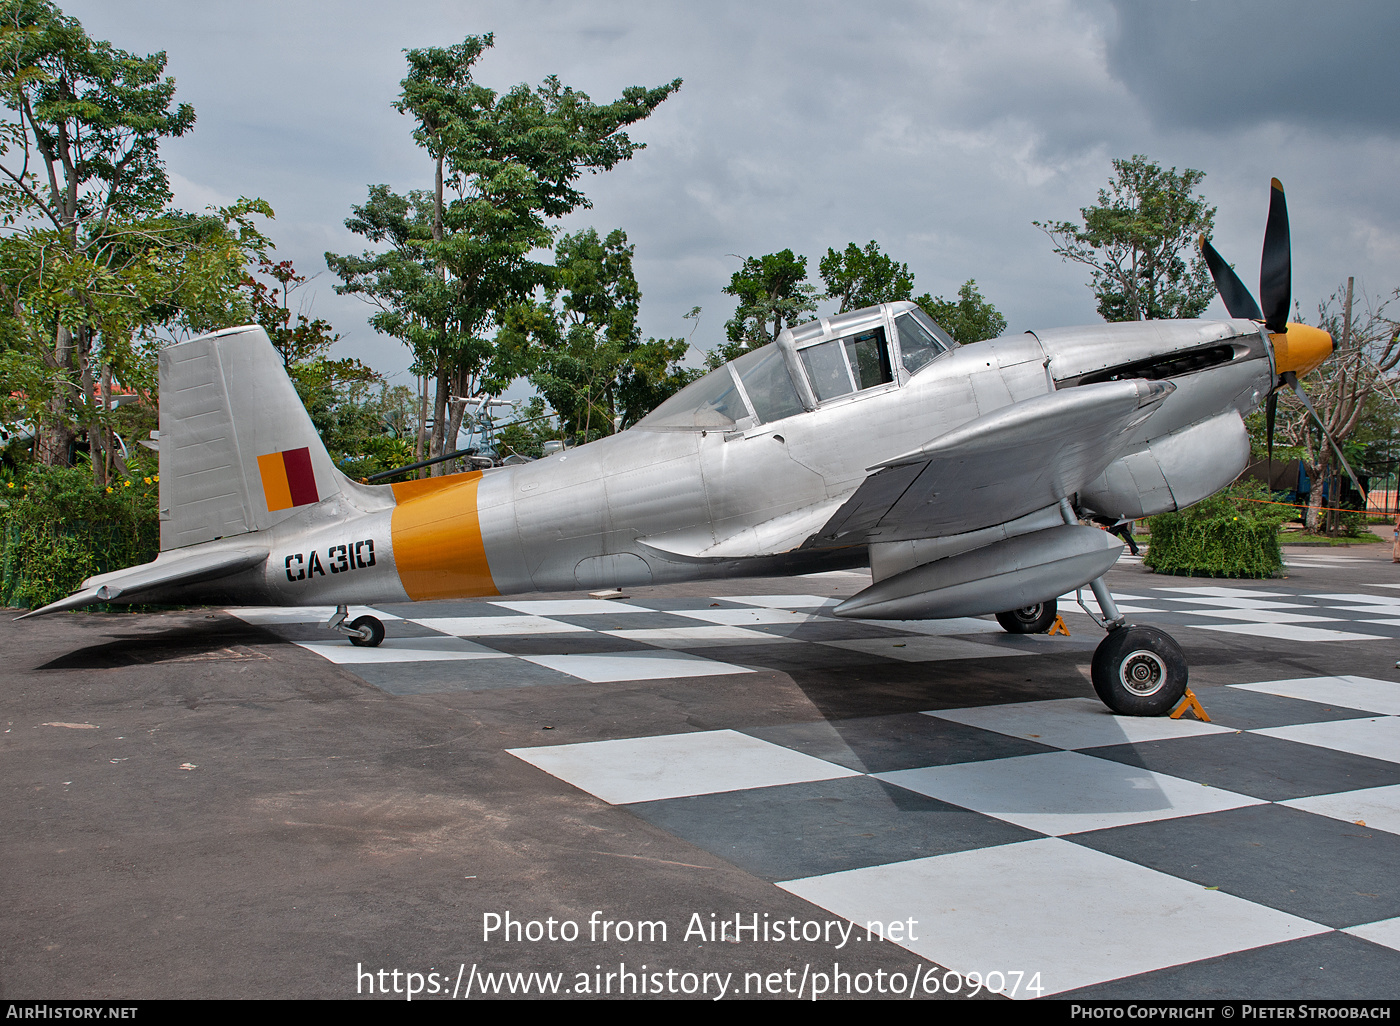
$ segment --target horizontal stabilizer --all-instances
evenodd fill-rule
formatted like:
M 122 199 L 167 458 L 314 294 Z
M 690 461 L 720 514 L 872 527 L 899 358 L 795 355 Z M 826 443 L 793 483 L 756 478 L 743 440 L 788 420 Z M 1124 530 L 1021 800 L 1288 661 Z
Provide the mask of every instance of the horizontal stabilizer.
M 820 531 L 818 545 L 897 541 L 960 533 L 1004 523 L 1056 503 L 1096 478 L 1127 446 L 1133 429 L 1143 422 L 1176 387 L 1169 382 L 1136 379 L 1092 384 L 1064 389 L 1014 403 L 970 421 L 915 450 L 870 468 L 873 472 Z
M 264 548 L 241 547 L 167 558 L 163 556 L 155 561 L 125 570 L 96 576 L 85 581 L 81 589 L 68 597 L 25 614 L 17 619 L 79 608 L 98 603 L 144 601 L 143 595 L 176 586 L 197 584 L 227 576 L 247 569 L 266 561 L 269 550 Z

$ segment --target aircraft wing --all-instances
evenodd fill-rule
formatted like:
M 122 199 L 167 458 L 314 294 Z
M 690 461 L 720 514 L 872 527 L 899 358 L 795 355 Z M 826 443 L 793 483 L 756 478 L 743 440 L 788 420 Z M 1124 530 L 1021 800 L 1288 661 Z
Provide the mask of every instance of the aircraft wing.
M 223 577 L 249 568 L 267 560 L 268 548 L 240 547 L 162 559 L 125 570 L 96 576 L 85 581 L 81 589 L 68 597 L 25 614 L 17 619 L 72 609 L 120 598 L 130 601 L 142 592 L 151 592 L 174 585 L 194 584 Z
M 870 474 L 818 533 L 815 546 L 907 540 L 962 533 L 1003 523 L 1051 505 L 1076 492 L 1100 474 L 1125 448 L 1132 431 L 1176 388 L 1170 382 L 1130 379 L 1068 388 L 1018 402 L 977 418 L 908 453 L 869 468 Z

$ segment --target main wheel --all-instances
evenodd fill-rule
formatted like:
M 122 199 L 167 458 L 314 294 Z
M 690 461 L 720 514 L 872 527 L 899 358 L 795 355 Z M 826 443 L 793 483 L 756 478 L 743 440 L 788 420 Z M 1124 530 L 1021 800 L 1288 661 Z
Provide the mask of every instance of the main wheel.
M 1014 634 L 1025 634 L 1044 633 L 1054 622 L 1057 615 L 1057 602 L 1053 599 L 1047 602 L 1039 603 L 1019 609 L 996 614 L 996 619 L 1005 630 Z
M 1094 652 L 1090 675 L 1096 693 L 1111 710 L 1122 715 L 1156 716 L 1168 714 L 1181 701 L 1188 684 L 1188 670 L 1184 653 L 1171 637 L 1159 629 L 1145 626 L 1127 626 L 1111 630 Z
M 350 640 L 353 645 L 363 647 L 377 647 L 384 640 L 385 630 L 381 621 L 375 617 L 366 615 L 358 618 L 350 624 L 351 630 L 359 632 L 358 634 L 350 634 Z

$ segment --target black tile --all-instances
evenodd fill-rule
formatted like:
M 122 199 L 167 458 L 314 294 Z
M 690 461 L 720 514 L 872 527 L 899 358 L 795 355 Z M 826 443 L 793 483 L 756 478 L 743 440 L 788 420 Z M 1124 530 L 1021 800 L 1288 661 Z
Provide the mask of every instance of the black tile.
M 1180 878 L 1200 883 L 1337 929 L 1400 916 L 1400 836 L 1278 805 L 1267 804 L 1202 815 L 1073 835 L 1065 839 Z
M 595 631 L 605 631 L 639 629 L 655 629 L 708 626 L 710 622 L 662 611 L 644 612 L 617 611 L 584 614 L 550 615 L 550 619 Z
M 663 829 L 693 843 L 762 878 L 774 881 L 799 878 L 1037 838 L 1042 835 L 866 777 L 856 777 L 634 804 L 627 808 Z
M 519 659 L 489 659 L 343 665 L 341 666 L 380 690 L 396 695 L 432 694 L 463 691 L 479 691 L 538 686 L 582 683 L 578 678 Z
M 474 635 L 473 640 L 493 650 L 520 656 L 569 655 L 616 652 L 657 651 L 655 647 L 631 640 L 593 632 L 572 632 L 566 633 L 535 635 L 504 635 L 498 636 Z
M 1274 695 L 1227 686 L 1195 688 L 1195 692 L 1212 721 L 1217 725 L 1246 730 L 1353 718 L 1374 713 L 1346 708 L 1335 704 L 1326 704 Z
M 1151 742 L 1124 744 L 1084 750 L 1086 754 L 1175 776 L 1258 798 L 1273 801 L 1400 784 L 1400 764 L 1247 732 L 1233 732 Z
M 1032 742 L 916 713 L 750 728 L 745 733 L 821 759 L 864 772 L 875 773 L 912 768 L 970 762 L 1051 752 L 1057 750 Z
M 1400 996 L 1400 952 L 1343 933 L 1329 932 L 1146 973 L 1054 995 L 1056 1000 L 1178 1000 L 1187 999 L 1224 1000 L 1394 1000 Z

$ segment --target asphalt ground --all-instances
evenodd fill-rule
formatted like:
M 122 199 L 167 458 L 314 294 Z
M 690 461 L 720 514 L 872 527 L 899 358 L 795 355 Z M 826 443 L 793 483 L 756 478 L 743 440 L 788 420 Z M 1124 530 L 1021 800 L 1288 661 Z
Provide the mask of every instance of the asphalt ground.
M 931 961 L 896 928 L 928 895 L 885 906 L 889 941 L 866 932 L 867 914 L 839 948 L 842 897 L 821 897 L 843 870 L 926 865 L 975 852 L 1066 849 L 1120 861 L 1192 891 L 1230 891 L 1282 930 L 1207 957 L 1188 948 L 1147 971 L 1106 968 L 1086 986 L 1047 971 L 1042 992 L 1109 997 L 1400 997 L 1400 950 L 1345 929 L 1400 917 L 1400 835 L 1346 823 L 1345 838 L 1309 823 L 1341 823 L 1272 803 L 1318 791 L 1297 785 L 1277 751 L 1260 756 L 1247 807 L 1075 835 L 1001 812 L 979 817 L 977 840 L 954 843 L 896 825 L 863 829 L 848 812 L 889 802 L 901 812 L 951 809 L 872 774 L 909 765 L 891 753 L 931 721 L 944 733 L 925 738 L 923 764 L 1021 756 L 1010 750 L 944 758 L 938 746 L 987 744 L 916 714 L 1093 698 L 1088 663 L 1100 633 L 1078 609 L 1061 604 L 1071 638 L 1035 638 L 1025 652 L 920 661 L 875 653 L 872 644 L 906 645 L 876 633 L 840 641 L 788 631 L 777 668 L 642 680 L 531 679 L 527 685 L 406 690 L 301 647 L 297 630 L 250 623 L 215 609 L 149 614 L 69 614 L 0 624 L 0 856 L 0 999 L 403 997 L 412 980 L 423 998 L 482 989 L 481 973 L 563 973 L 561 994 L 699 991 L 809 997 L 821 974 L 873 988 L 899 978 L 951 990 L 959 952 Z M 1188 654 L 1192 687 L 1219 722 L 1243 729 L 1359 715 L 1332 708 L 1289 719 L 1231 684 L 1344 677 L 1399 681 L 1400 628 L 1370 626 L 1371 641 L 1312 641 L 1200 628 L 1178 614 L 1140 613 L 1134 622 L 1163 624 Z M 547 772 L 527 749 L 591 753 L 625 776 L 626 748 L 570 749 L 586 743 L 692 735 L 729 742 L 729 732 L 850 767 L 851 777 L 734 792 L 704 783 L 657 799 L 595 797 L 578 768 Z M 1126 562 L 1108 574 L 1116 595 L 1213 586 L 1292 597 L 1366 594 L 1400 601 L 1400 569 L 1377 547 L 1290 550 L 1288 577 L 1259 583 L 1160 577 Z M 1042 916 L 1079 870 L 1050 860 L 1047 877 L 1012 868 L 947 879 L 998 906 L 1004 921 L 964 936 L 985 971 L 1036 973 L 1011 936 Z M 1365 869 L 1309 903 L 1250 890 L 1249 870 L 1198 880 L 1177 846 L 1214 843 L 1190 826 L 1277 811 L 1293 820 L 1239 826 L 1280 870 L 1280 892 L 1355 859 Z M 627 601 L 661 610 L 743 607 L 744 596 L 847 597 L 863 584 L 855 575 L 633 589 Z M 1323 766 L 1332 790 L 1400 784 L 1400 751 Z M 1129 740 L 1100 757 L 1189 779 L 1190 749 Z M 1115 905 L 1107 914 L 1123 930 L 1156 931 L 1157 893 L 1105 879 Z M 742 923 L 818 924 L 820 940 L 706 934 L 737 915 Z M 549 648 L 518 647 L 492 667 L 553 666 Z M 713 660 L 742 661 L 742 646 L 697 649 Z M 661 771 L 683 779 L 691 768 L 678 748 Z M 744 806 L 714 805 L 716 792 L 745 795 Z M 425 680 L 450 681 L 443 663 L 431 664 Z M 488 926 L 521 922 L 519 938 Z M 417 620 L 433 609 L 396 610 Z M 1219 772 L 1243 774 L 1239 758 Z

